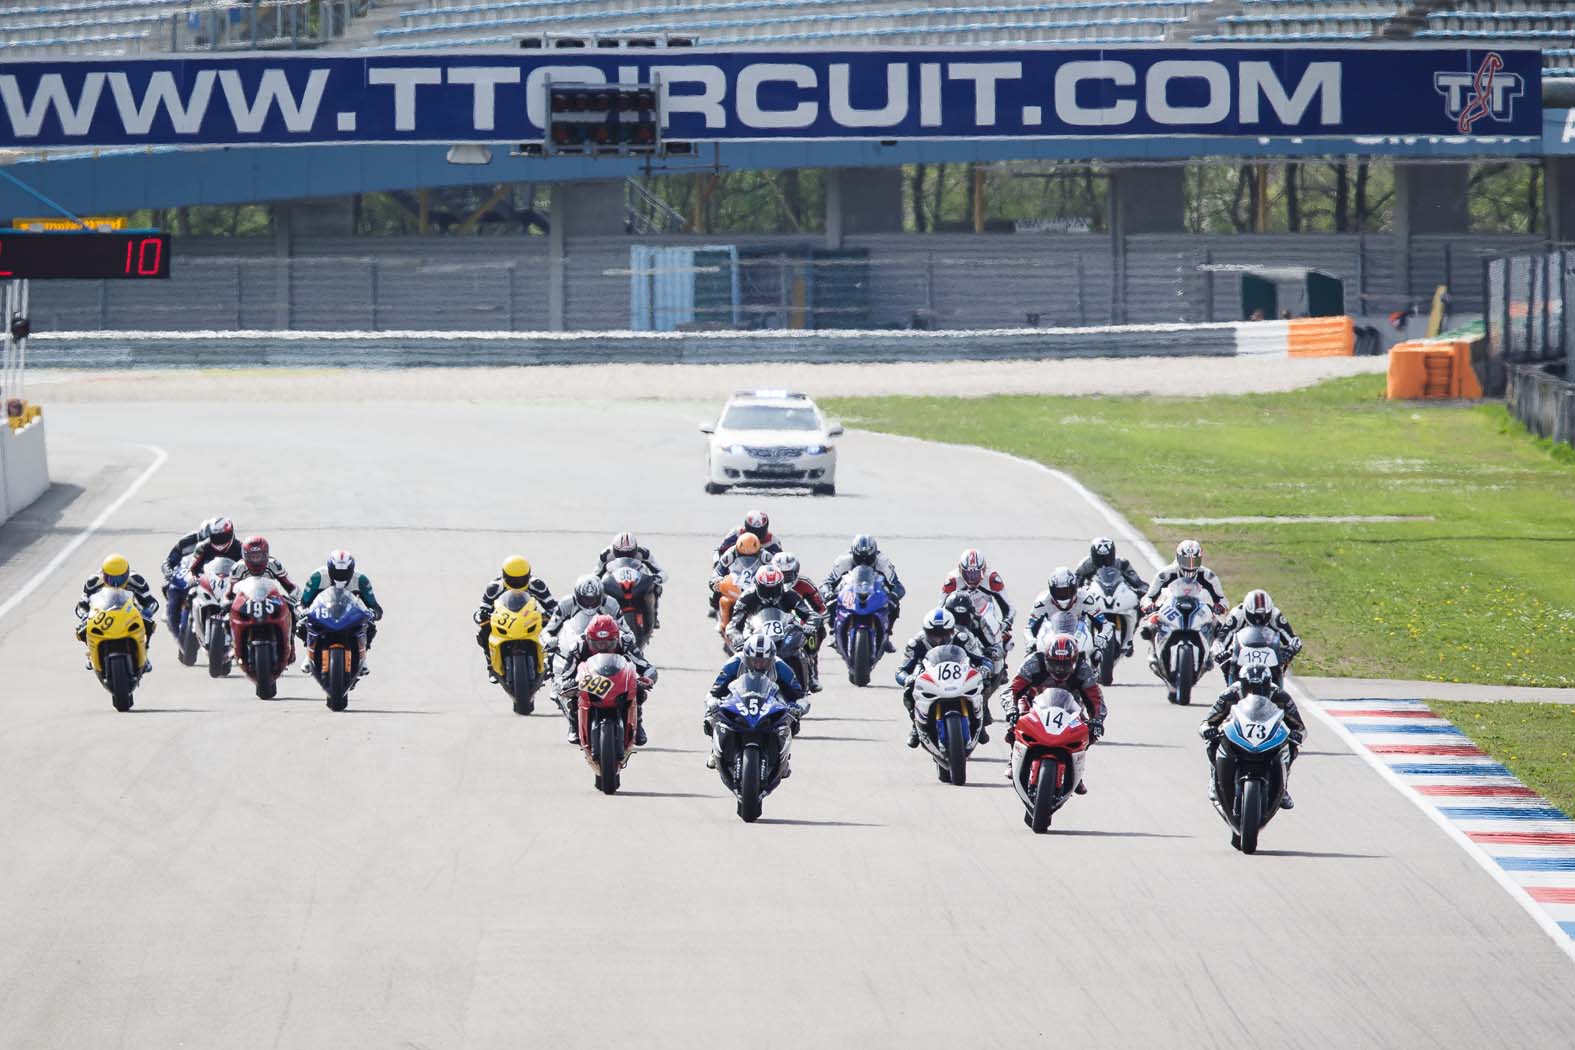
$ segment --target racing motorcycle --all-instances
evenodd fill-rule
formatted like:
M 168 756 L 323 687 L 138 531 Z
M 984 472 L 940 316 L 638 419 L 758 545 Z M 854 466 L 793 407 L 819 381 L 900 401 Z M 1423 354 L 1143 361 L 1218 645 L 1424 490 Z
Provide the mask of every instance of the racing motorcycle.
M 1075 609 L 1067 611 L 1057 610 L 1042 621 L 1030 652 L 1040 652 L 1045 650 L 1056 636 L 1064 633 L 1072 636 L 1076 642 L 1080 655 L 1088 659 L 1092 667 L 1100 655 L 1096 643 L 1095 629 L 1087 618 Z
M 596 789 L 610 796 L 620 787 L 620 774 L 633 754 L 638 722 L 638 703 L 639 677 L 633 663 L 623 656 L 615 653 L 594 654 L 579 667 L 576 682 L 578 701 L 578 726 L 582 752 L 595 774 Z
M 1290 731 L 1284 723 L 1284 712 L 1271 698 L 1250 692 L 1234 704 L 1219 734 L 1214 763 L 1216 798 L 1213 805 L 1232 830 L 1231 845 L 1247 855 L 1256 852 L 1260 832 L 1280 808 L 1292 756 Z
M 938 780 L 960 786 L 966 784 L 968 758 L 977 746 L 983 726 L 985 678 L 971 663 L 966 651 L 958 645 L 943 645 L 931 649 L 925 654 L 923 663 L 910 682 L 913 699 L 913 721 L 923 747 L 934 760 Z
M 833 644 L 847 666 L 850 682 L 856 686 L 868 686 L 873 667 L 883 654 L 889 629 L 887 608 L 889 603 L 885 580 L 873 567 L 860 565 L 839 580 L 835 603 Z
M 1249 667 L 1260 666 L 1269 668 L 1276 686 L 1282 686 L 1285 672 L 1294 654 L 1290 647 L 1283 644 L 1278 631 L 1270 627 L 1250 624 L 1239 629 L 1231 639 L 1228 652 L 1221 655 L 1219 661 L 1227 686 L 1239 680 Z
M 534 710 L 534 699 L 545 672 L 545 656 L 541 636 L 543 621 L 541 608 L 526 590 L 507 590 L 495 601 L 489 623 L 488 654 L 491 668 L 505 692 L 512 696 L 514 713 L 529 716 Z
M 344 711 L 348 704 L 348 693 L 355 687 L 365 658 L 368 628 L 374 619 L 372 613 L 349 587 L 333 586 L 320 593 L 304 616 L 307 656 L 312 677 L 327 693 L 327 706 L 334 711 Z
M 577 699 L 573 682 L 565 678 L 560 680 L 560 668 L 566 671 L 571 660 L 564 654 L 571 654 L 577 650 L 589 622 L 601 613 L 599 609 L 588 610 L 576 607 L 576 611 L 562 623 L 555 634 L 546 637 L 544 644 L 546 655 L 546 672 L 555 682 L 553 699 L 565 716 L 573 710 Z
M 764 564 L 763 559 L 757 556 L 737 557 L 730 566 L 728 574 L 718 579 L 714 585 L 720 596 L 718 606 L 718 631 L 722 635 L 724 651 L 731 654 L 732 650 L 727 631 L 733 608 L 739 596 L 752 584 L 755 573 Z
M 85 641 L 90 665 L 99 681 L 110 694 L 115 711 L 126 712 L 133 707 L 135 689 L 139 686 L 146 660 L 146 632 L 141 610 L 130 591 L 118 588 L 104 588 L 93 595 L 88 604 Z
M 728 695 L 712 708 L 712 745 L 716 759 L 716 767 L 724 785 L 736 796 L 738 817 L 752 823 L 761 815 L 763 801 L 789 773 L 790 745 L 796 728 L 790 705 L 783 699 L 773 675 L 747 672 L 733 682 Z
M 623 620 L 642 649 L 649 641 L 654 628 L 656 609 L 656 586 L 660 579 L 636 558 L 613 558 L 605 566 L 601 579 L 605 593 L 619 603 Z
M 1139 597 L 1127 583 L 1121 572 L 1113 566 L 1105 566 L 1098 569 L 1095 575 L 1084 587 L 1080 600 L 1083 612 L 1098 625 L 1094 641 L 1100 685 L 1111 685 L 1116 661 L 1124 654 L 1137 629 Z
M 1151 635 L 1152 651 L 1150 667 L 1167 685 L 1169 702 L 1182 705 L 1190 704 L 1193 687 L 1212 664 L 1211 644 L 1215 627 L 1215 620 L 1209 598 L 1200 585 L 1178 580 L 1168 589 L 1159 606 L 1151 616 L 1145 631 Z
M 199 582 L 191 576 L 190 569 L 196 557 L 188 555 L 166 579 L 165 591 L 167 623 L 177 647 L 177 658 L 183 666 L 194 666 L 201 644 L 200 636 L 193 614 L 192 599 Z
M 810 649 L 816 636 L 806 628 L 793 613 L 776 607 L 766 606 L 750 617 L 744 628 L 743 638 L 762 632 L 773 641 L 776 651 L 776 656 L 790 666 L 801 683 L 807 684 L 812 680 L 809 676 Z
M 291 623 L 291 601 L 275 579 L 268 577 L 249 576 L 234 583 L 234 595 L 229 617 L 233 649 L 248 677 L 254 682 L 258 699 L 273 699 L 277 693 L 277 680 L 294 657 Z
M 1006 736 L 1012 747 L 1011 765 L 1013 784 L 1025 808 L 1024 821 L 1036 835 L 1045 832 L 1050 826 L 1053 814 L 1071 797 L 1081 780 L 1090 742 L 1090 735 L 1082 707 L 1069 691 L 1050 689 L 1037 694 L 1031 709 L 1018 717 Z
M 194 630 L 206 653 L 210 677 L 217 678 L 227 677 L 232 670 L 231 641 L 228 611 L 224 598 L 229 581 L 236 564 L 232 559 L 219 558 L 211 561 L 206 565 L 190 594 L 188 614 Z

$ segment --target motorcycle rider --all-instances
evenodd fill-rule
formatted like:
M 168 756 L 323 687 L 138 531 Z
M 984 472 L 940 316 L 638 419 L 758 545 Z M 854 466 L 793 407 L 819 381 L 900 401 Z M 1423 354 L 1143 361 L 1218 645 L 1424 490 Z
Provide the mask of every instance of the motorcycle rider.
M 773 555 L 781 550 L 780 544 L 770 531 L 770 520 L 766 512 L 756 509 L 746 513 L 743 524 L 724 537 L 716 549 L 715 560 L 719 561 L 746 534 L 753 535 L 767 554 Z
M 316 597 L 329 586 L 349 588 L 371 610 L 373 622 L 366 627 L 366 646 L 369 651 L 377 632 L 377 622 L 383 617 L 383 609 L 376 597 L 370 579 L 363 573 L 357 572 L 355 557 L 350 552 L 340 549 L 329 552 L 324 567 L 316 570 L 308 577 L 299 598 L 299 606 L 303 614 L 296 627 L 297 637 L 304 641 L 306 637 L 305 611 L 309 610 Z M 370 672 L 364 659 L 359 672 L 363 676 Z M 310 672 L 310 667 L 303 663 L 302 672 Z
M 1199 735 L 1208 742 L 1207 755 L 1210 770 L 1208 798 L 1217 802 L 1217 789 L 1214 766 L 1221 726 L 1229 716 L 1231 708 L 1248 694 L 1267 696 L 1284 711 L 1284 721 L 1291 738 L 1290 758 L 1285 775 L 1286 782 L 1279 807 L 1288 811 L 1295 807 L 1288 788 L 1289 766 L 1293 764 L 1306 737 L 1307 727 L 1293 698 L 1283 689 L 1276 685 L 1271 671 L 1264 666 L 1248 667 L 1240 679 L 1222 692 L 1198 727 Z
M 970 548 L 960 554 L 956 568 L 949 573 L 941 588 L 944 596 L 982 594 L 988 597 L 997 605 L 1002 623 L 1003 643 L 1010 634 L 1015 615 L 1015 611 L 1006 596 L 1004 580 L 999 573 L 989 569 L 981 552 L 976 549 Z
M 925 615 L 921 631 L 910 639 L 905 649 L 902 663 L 895 675 L 896 683 L 904 687 L 903 702 L 909 716 L 910 731 L 906 746 L 917 749 L 920 741 L 917 725 L 913 721 L 915 701 L 913 695 L 912 683 L 917 677 L 926 654 L 933 648 L 956 644 L 966 652 L 972 665 L 987 680 L 993 675 L 994 666 L 987 655 L 981 639 L 968 630 L 959 628 L 951 612 L 943 607 L 937 607 Z M 988 728 L 981 730 L 980 743 L 988 743 Z
M 181 537 L 170 550 L 160 569 L 166 579 L 171 576 L 183 560 L 197 552 L 199 546 L 210 545 L 221 550 L 229 547 L 234 539 L 234 525 L 228 517 L 216 516 L 206 520 L 196 530 Z M 232 560 L 238 560 L 239 554 L 232 556 Z
M 1076 640 L 1071 634 L 1059 633 L 1052 638 L 1048 647 L 1027 657 L 1011 682 L 1011 699 L 1003 705 L 1010 723 L 1031 709 L 1032 699 L 1042 689 L 1064 689 L 1080 700 L 1084 706 L 1092 743 L 1097 743 L 1104 734 L 1107 709 L 1096 674 L 1088 660 L 1081 653 Z M 1076 789 L 1076 794 L 1087 794 L 1086 784 L 1080 783 Z M 1009 761 L 1007 776 L 1011 775 Z
M 1197 540 L 1187 539 L 1178 544 L 1174 561 L 1159 572 L 1150 585 L 1140 606 L 1140 611 L 1146 615 L 1152 613 L 1166 589 L 1179 579 L 1198 583 L 1214 601 L 1213 610 L 1216 616 L 1224 615 L 1228 607 L 1223 587 L 1217 575 L 1203 564 L 1203 554 L 1201 545 Z M 1153 632 L 1151 627 L 1145 639 Z
M 717 585 L 732 574 L 732 568 L 740 559 L 759 558 L 761 564 L 765 564 L 773 554 L 765 551 L 759 539 L 751 533 L 745 533 L 716 560 L 709 586 L 710 618 L 716 618 L 719 614 L 719 605 L 721 594 Z
M 795 590 L 788 587 L 784 573 L 773 565 L 766 565 L 755 574 L 752 584 L 742 592 L 734 604 L 727 628 L 728 639 L 735 649 L 744 642 L 746 624 L 754 614 L 767 607 L 773 607 L 794 614 L 807 631 L 816 618 L 813 607 Z
M 1295 633 L 1286 617 L 1274 604 L 1268 593 L 1262 589 L 1254 589 L 1216 625 L 1214 657 L 1228 681 L 1231 676 L 1230 659 L 1236 634 L 1245 627 L 1252 626 L 1272 629 L 1279 636 L 1279 645 L 1288 652 L 1287 660 L 1302 650 L 1302 641 Z
M 284 667 L 293 661 L 294 652 L 293 637 L 298 618 L 298 611 L 295 599 L 298 589 L 279 560 L 271 556 L 269 543 L 263 536 L 250 536 L 242 544 L 242 555 L 231 575 L 226 589 L 224 603 L 226 607 L 233 606 L 237 585 L 249 578 L 270 578 L 278 582 L 285 594 L 288 621 L 284 639 L 290 650 L 284 657 Z
M 1124 581 L 1134 594 L 1140 597 L 1146 593 L 1149 585 L 1136 571 L 1128 560 L 1117 556 L 1114 540 L 1108 537 L 1098 537 L 1091 542 L 1089 555 L 1073 570 L 1078 587 L 1085 586 L 1094 579 L 1101 568 L 1116 567 Z M 1130 657 L 1132 653 L 1132 641 L 1128 638 L 1123 650 L 1123 655 Z
M 474 623 L 478 624 L 477 643 L 481 649 L 490 682 L 495 684 L 499 681 L 492 669 L 488 643 L 491 632 L 490 622 L 497 599 L 506 591 L 525 591 L 549 617 L 556 612 L 558 604 L 544 580 L 533 576 L 531 563 L 522 556 L 515 554 L 507 557 L 502 564 L 500 575 L 488 584 L 484 591 L 478 610 L 473 616 Z
M 800 561 L 792 552 L 782 551 L 773 557 L 771 564 L 783 573 L 786 586 L 805 599 L 816 614 L 814 622 L 814 649 L 808 654 L 811 680 L 807 685 L 810 692 L 820 692 L 822 688 L 819 678 L 819 655 L 827 635 L 828 609 L 825 600 L 812 582 L 802 577 Z
M 1079 600 L 1080 591 L 1075 573 L 1065 565 L 1054 569 L 1047 582 L 1046 590 L 1037 595 L 1027 621 L 1031 648 L 1045 622 L 1059 614 L 1075 613 Z
M 806 710 L 802 704 L 804 689 L 790 665 L 777 657 L 773 641 L 763 633 L 756 633 L 743 642 L 734 656 L 723 665 L 710 690 L 712 701 L 708 703 L 702 729 L 708 737 L 713 735 L 714 714 L 719 702 L 726 698 L 734 681 L 745 672 L 759 674 L 773 673 L 783 699 L 789 704 L 795 723 L 802 718 Z M 714 748 L 708 756 L 706 764 L 708 769 L 715 769 L 717 756 Z
M 859 534 L 854 537 L 849 550 L 834 561 L 821 586 L 822 595 L 828 606 L 835 601 L 837 589 L 842 578 L 859 566 L 870 566 L 884 578 L 888 594 L 887 634 L 884 648 L 887 653 L 896 652 L 891 637 L 900 612 L 900 601 L 905 595 L 905 589 L 890 558 L 881 550 L 875 538 L 867 534 Z
M 576 645 L 562 656 L 565 662 L 560 674 L 559 695 L 564 698 L 563 711 L 569 722 L 567 737 L 569 743 L 579 746 L 578 705 L 566 698 L 577 698 L 577 672 L 580 664 L 594 654 L 617 653 L 632 662 L 640 681 L 637 692 L 637 724 L 635 746 L 646 746 L 648 738 L 643 722 L 643 709 L 650 687 L 657 680 L 658 672 L 639 651 L 633 638 L 615 615 L 601 613 L 591 619 Z
M 599 553 L 598 576 L 605 573 L 609 562 L 615 559 L 628 559 L 640 562 L 655 579 L 652 621 L 652 631 L 660 627 L 660 601 L 666 574 L 656 562 L 649 549 L 640 544 L 632 532 L 624 531 L 614 536 L 609 545 Z
M 120 554 L 112 553 L 105 557 L 99 573 L 89 578 L 83 586 L 81 598 L 75 607 L 78 624 L 75 632 L 78 641 L 86 644 L 87 622 L 92 597 L 106 588 L 123 589 L 129 592 L 142 614 L 144 630 L 144 650 L 145 658 L 142 674 L 152 671 L 150 641 L 156 629 L 155 617 L 159 609 L 159 602 L 153 596 L 146 580 L 142 575 L 132 572 L 128 560 Z M 91 669 L 91 659 L 87 666 Z
M 954 594 L 943 602 L 943 606 L 953 617 L 958 630 L 968 632 L 978 640 L 993 668 L 996 682 L 1004 675 L 1006 655 L 1004 645 L 993 637 L 981 622 L 971 600 L 964 594 Z M 985 715 L 986 724 L 993 724 L 993 718 L 987 707 Z

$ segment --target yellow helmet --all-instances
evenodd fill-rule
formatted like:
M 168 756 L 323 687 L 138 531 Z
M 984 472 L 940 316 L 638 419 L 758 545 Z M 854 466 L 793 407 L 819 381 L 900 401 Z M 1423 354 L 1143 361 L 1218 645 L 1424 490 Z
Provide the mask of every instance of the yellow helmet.
M 122 555 L 112 553 L 105 558 L 101 567 L 102 576 L 108 585 L 114 587 L 122 587 L 126 582 L 130 573 L 129 561 Z
M 502 564 L 502 577 L 505 584 L 508 588 L 517 590 L 527 587 L 530 582 L 532 569 L 528 560 L 519 555 L 510 555 Z

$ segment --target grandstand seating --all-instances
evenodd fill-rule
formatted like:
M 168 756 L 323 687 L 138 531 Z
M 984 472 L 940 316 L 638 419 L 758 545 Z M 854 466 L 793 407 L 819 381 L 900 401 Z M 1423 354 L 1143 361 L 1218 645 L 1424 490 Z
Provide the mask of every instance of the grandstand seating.
M 138 53 L 150 39 L 153 47 L 168 40 L 167 27 L 171 18 L 188 10 L 191 0 L 65 0 L 27 3 L 16 0 L 0 0 L 0 60 L 61 55 L 86 56 Z
M 1575 7 L 1558 0 L 1497 0 L 1493 2 L 1461 2 L 1430 11 L 1424 26 L 1414 34 L 1416 39 L 1446 43 L 1469 42 L 1501 42 L 1542 47 L 1544 62 L 1544 76 L 1575 76 Z
M 373 46 L 386 49 L 449 47 L 506 44 L 526 35 L 692 35 L 704 44 L 831 43 L 876 39 L 889 44 L 993 44 L 1046 42 L 1158 42 L 1211 0 L 958 0 L 927 3 L 921 0 L 650 0 L 433 0 L 427 7 L 402 12 L 400 25 L 378 31 Z

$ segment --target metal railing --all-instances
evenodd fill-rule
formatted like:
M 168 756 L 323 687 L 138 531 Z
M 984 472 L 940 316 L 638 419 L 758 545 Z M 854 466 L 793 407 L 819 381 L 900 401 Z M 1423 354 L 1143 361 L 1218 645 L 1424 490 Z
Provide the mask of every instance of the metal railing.
M 1488 395 L 1504 394 L 1509 410 L 1535 434 L 1565 443 L 1575 443 L 1575 246 L 1536 253 L 1502 256 L 1487 261 L 1483 266 L 1487 347 L 1484 385 Z

